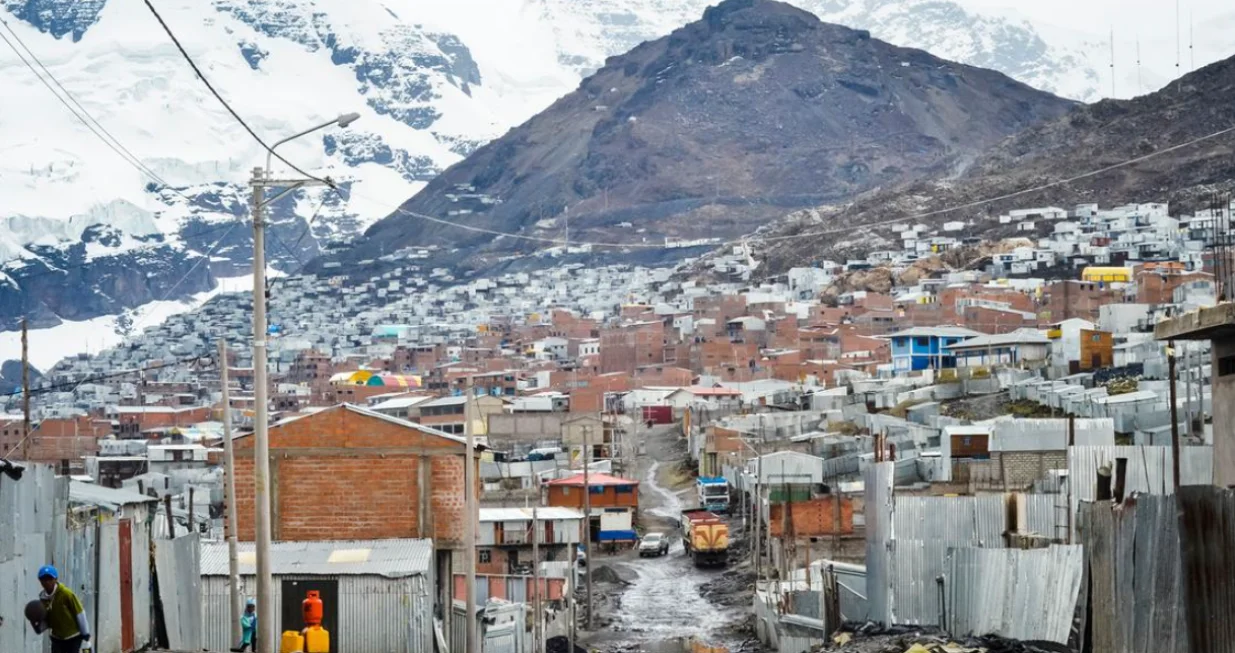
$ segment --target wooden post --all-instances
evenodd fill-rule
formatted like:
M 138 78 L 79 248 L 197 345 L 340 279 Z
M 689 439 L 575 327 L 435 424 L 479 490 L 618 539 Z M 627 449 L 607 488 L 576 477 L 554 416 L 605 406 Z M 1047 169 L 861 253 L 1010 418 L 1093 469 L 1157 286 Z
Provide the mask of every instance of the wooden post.
M 538 516 L 539 494 L 539 485 L 537 481 L 537 494 L 536 501 L 532 507 L 533 584 L 533 608 L 534 612 L 533 629 L 533 650 L 537 653 L 543 653 L 544 647 L 542 640 L 543 621 L 543 614 L 541 592 L 541 582 L 539 566 L 540 560 L 540 527 Z
M 170 494 L 165 494 L 164 499 L 164 503 L 168 528 L 168 535 L 169 539 L 175 539 L 175 532 L 174 519 L 172 511 L 172 503 Z
M 1180 486 L 1180 434 L 1178 420 L 1176 364 L 1174 340 L 1169 340 L 1167 350 L 1170 411 L 1172 443 L 1173 484 L 1176 492 Z
M 22 366 L 23 430 L 22 441 L 22 459 L 28 461 L 31 433 L 30 383 L 29 377 L 28 326 L 27 319 L 23 317 L 21 336 Z

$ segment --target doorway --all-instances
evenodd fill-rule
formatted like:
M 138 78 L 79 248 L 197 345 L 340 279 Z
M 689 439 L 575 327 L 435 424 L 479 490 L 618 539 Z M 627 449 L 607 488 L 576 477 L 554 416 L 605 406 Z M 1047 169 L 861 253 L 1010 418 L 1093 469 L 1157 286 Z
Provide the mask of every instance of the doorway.
M 338 581 L 333 579 L 328 580 L 281 580 L 282 605 L 279 628 L 276 632 L 276 640 L 280 638 L 282 632 L 290 630 L 301 631 L 304 627 L 302 604 L 308 591 L 318 591 L 323 605 L 323 620 L 322 627 L 330 634 L 330 646 L 332 651 L 344 651 L 346 634 L 338 631 L 338 608 L 340 597 L 338 591 Z

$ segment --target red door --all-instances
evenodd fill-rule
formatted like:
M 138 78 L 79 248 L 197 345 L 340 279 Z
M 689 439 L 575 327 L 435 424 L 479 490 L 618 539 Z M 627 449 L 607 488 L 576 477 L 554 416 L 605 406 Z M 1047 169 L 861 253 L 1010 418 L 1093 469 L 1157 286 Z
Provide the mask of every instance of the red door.
M 132 527 L 131 520 L 121 519 L 119 525 L 120 600 L 121 618 L 121 647 L 123 651 L 132 651 L 135 647 L 133 604 L 132 558 Z

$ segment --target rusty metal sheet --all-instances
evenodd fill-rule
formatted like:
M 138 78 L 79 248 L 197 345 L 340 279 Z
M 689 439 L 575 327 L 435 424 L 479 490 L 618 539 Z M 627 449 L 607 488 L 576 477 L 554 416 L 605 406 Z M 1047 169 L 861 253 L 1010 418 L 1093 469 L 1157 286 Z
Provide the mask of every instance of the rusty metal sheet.
M 1211 653 L 1235 653 L 1235 569 L 1235 491 L 1210 487 L 1181 487 L 1179 495 L 1179 533 L 1181 548 L 1183 602 L 1187 613 L 1189 642 L 1192 651 Z

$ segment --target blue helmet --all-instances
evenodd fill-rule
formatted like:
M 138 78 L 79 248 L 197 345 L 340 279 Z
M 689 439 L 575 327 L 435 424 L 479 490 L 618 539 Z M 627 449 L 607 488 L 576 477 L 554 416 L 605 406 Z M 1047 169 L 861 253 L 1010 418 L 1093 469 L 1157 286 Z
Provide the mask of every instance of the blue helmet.
M 49 578 L 54 580 L 58 580 L 58 573 L 55 567 L 50 565 L 45 565 L 39 569 L 37 575 L 38 579 Z

